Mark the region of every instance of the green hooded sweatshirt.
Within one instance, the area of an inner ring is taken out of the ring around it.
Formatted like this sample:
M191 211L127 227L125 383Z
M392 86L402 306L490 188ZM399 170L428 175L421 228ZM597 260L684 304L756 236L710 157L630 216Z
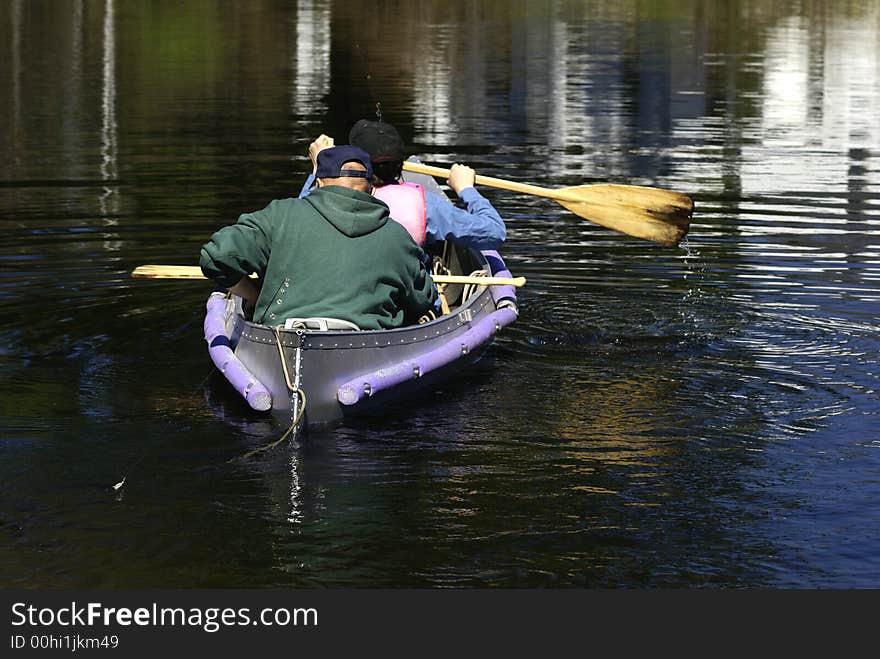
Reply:
M351 321L363 329L386 329L413 323L430 308L437 296L436 289L423 264L422 252L402 226L390 219L388 207L368 194L339 186L326 186L310 193L307 198L275 200L262 210L241 215L236 224L222 228L201 248L200 265L203 273L226 289L250 273L257 272L263 285L254 310L254 321L272 326L283 324L290 317L331 317Z

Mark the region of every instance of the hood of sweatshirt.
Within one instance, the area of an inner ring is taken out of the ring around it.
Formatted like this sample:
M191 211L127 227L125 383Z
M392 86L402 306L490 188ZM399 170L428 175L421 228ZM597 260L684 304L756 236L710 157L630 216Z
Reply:
M325 186L309 193L304 199L337 230L349 237L358 237L374 232L389 221L389 211L387 206L368 194L340 186Z

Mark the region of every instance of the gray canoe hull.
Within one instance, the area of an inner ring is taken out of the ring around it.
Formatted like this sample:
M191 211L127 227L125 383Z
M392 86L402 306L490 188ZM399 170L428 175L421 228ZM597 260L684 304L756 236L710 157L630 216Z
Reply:
M257 409L251 400L264 388L271 400L271 409L289 422L295 420L305 400L303 422L308 425L333 424L348 416L368 411L384 400L402 398L478 359L499 330L517 318L511 287L475 287L449 314L422 324L390 330L351 331L328 331L275 328L246 321L240 311L240 300L226 297L221 307L217 299L210 300L206 328L212 358L236 389ZM492 269L484 254L472 252L470 257L481 261L487 274L504 274L496 271L500 258L493 252L496 268ZM209 320L223 329L208 337ZM225 350L225 357L218 361L214 353L218 346ZM263 395L263 409L268 402Z
M453 285L445 287L451 312L428 323L391 330L353 331L284 330L248 322L241 313L240 301L215 292L209 299L204 328L211 358L229 382L254 410L272 410L292 424L305 400L303 422L308 425L326 425L374 409L390 399L399 400L460 370L475 361L491 343L496 333L517 318L515 289L511 286L480 287ZM447 244L443 259L451 274L511 276L498 252L468 250ZM405 172L406 180L421 184L428 194L444 194L432 177Z

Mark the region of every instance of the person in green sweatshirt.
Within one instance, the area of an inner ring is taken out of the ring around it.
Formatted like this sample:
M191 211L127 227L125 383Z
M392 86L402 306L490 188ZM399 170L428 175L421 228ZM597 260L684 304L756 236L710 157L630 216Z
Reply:
M436 288L424 266L422 251L402 226L390 219L387 206L370 195L372 171L370 155L356 147L347 145L324 149L318 154L316 176L319 187L305 198L275 200L262 210L240 215L236 223L218 230L200 250L200 266L204 275L243 299L244 312L253 314L253 321L272 326L283 325L287 318L330 317L350 321L362 329L389 329L415 323L437 300ZM249 275L257 272L259 285Z

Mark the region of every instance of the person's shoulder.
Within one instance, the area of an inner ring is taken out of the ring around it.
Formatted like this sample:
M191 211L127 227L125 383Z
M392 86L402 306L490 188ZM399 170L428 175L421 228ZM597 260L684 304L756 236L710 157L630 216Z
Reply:
M295 197L285 197L281 198L276 198L269 203L283 206L292 205L300 205L303 203L307 203L306 199Z
M299 209L305 208L308 202L304 199L292 198L278 198L271 201L265 206L262 209L243 214L242 217L250 218L251 222L261 223L281 221L293 214L297 214L301 212Z
M432 192L426 191L425 196L425 205L427 214L429 218L433 218L444 217L448 218L463 217L469 213L466 209L458 207L446 197Z
M286 212L311 205L307 198L286 197L274 199L266 206L266 210L273 212Z
M427 207L442 210L461 210L456 204L454 200L445 195L444 193L431 191L426 189L424 194Z

